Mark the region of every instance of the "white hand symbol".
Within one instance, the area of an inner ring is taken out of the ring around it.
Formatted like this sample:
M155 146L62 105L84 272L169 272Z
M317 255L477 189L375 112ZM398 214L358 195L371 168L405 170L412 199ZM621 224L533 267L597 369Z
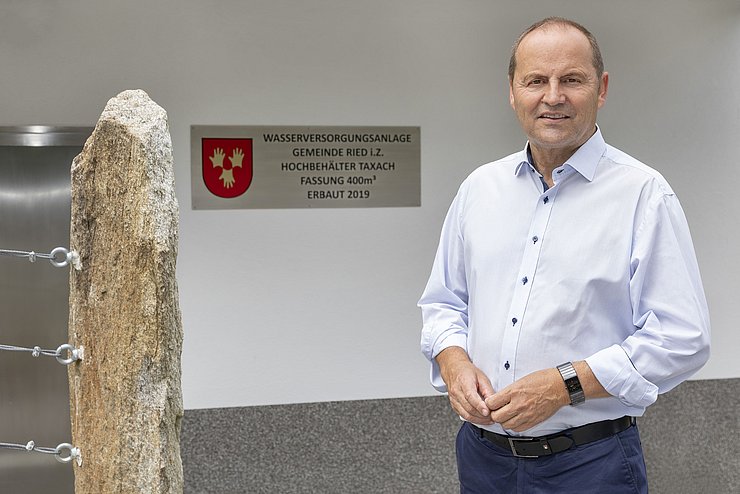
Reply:
M239 148L236 148L232 153L232 155L229 159L232 165L232 167L242 167L242 162L244 155L243 151Z
M223 160L225 155L224 154L223 149L219 148L215 148L213 156L209 157L212 163L213 167L222 167L223 169Z
M228 189L233 187L235 180L233 174L233 169L228 169L230 170L223 169L220 177L219 178L223 181L224 187Z

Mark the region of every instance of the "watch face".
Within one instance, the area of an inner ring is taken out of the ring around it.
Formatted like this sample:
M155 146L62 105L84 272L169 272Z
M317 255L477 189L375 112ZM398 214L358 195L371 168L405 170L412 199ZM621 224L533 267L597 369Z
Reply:
M566 386L569 393L573 393L581 390L581 386L579 381L577 378L573 378L566 381Z

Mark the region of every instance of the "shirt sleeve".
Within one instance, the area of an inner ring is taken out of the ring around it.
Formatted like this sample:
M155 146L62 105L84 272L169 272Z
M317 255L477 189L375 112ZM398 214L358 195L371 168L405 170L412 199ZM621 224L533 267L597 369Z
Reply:
M608 392L628 406L647 406L656 401L657 395L670 390L692 375L705 364L709 356L710 334L709 314L694 250L685 216L676 196L671 193L661 195L647 205L643 220L634 235L630 269L630 293L635 331L620 344L607 347L586 359L596 377Z
M422 312L423 325L421 339L421 351L431 364L430 380L437 391L446 392L446 386L441 377L438 365L434 358L443 350L451 346L458 346L467 351L468 317L468 290L466 277L464 244L461 229L460 216L462 212L465 194L463 185L454 200L445 219L430 277L418 304Z

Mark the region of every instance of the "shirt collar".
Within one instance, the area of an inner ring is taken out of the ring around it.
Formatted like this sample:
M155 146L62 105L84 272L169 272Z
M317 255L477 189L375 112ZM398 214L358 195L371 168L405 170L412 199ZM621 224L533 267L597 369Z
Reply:
M597 125L596 132L563 164L570 166L590 182L595 175L597 166L606 149L606 144ZM519 175L527 166L534 169L529 150L529 141L527 143L524 150L520 152L520 161L515 170L515 175Z

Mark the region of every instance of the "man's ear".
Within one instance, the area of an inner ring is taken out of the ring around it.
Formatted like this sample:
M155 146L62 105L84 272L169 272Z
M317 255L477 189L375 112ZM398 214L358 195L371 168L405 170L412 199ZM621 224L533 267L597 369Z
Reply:
M513 81L509 80L509 96L510 106L515 110L514 98L513 91Z
M606 100L608 89L609 76L607 72L603 72L600 82L598 98L598 108L601 108L604 104Z

